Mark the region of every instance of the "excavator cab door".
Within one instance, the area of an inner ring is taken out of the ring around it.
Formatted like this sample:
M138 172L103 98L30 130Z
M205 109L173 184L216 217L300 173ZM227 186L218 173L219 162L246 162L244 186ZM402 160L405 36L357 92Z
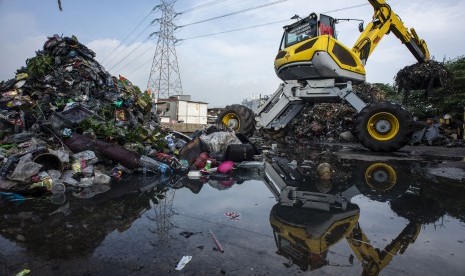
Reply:
M329 35L335 38L336 38L335 26L336 22L335 19L329 16L322 14L320 14L318 24L319 22L319 36L322 35Z

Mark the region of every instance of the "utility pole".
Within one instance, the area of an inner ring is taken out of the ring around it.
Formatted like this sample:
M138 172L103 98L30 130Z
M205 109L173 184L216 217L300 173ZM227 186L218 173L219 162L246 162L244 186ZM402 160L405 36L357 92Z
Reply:
M183 93L175 46L177 40L174 36L174 30L177 28L173 21L176 16L173 6L177 0L161 0L161 4L156 7L162 12L162 17L152 21L152 23L158 22L160 26L160 31L153 33L158 36L158 40L153 60L150 74L147 86L147 91L150 91L152 99L156 102L159 98L168 98L173 95L182 95Z

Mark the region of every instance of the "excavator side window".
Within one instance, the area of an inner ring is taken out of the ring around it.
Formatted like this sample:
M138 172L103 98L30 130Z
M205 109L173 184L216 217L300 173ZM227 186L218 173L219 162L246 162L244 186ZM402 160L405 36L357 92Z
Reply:
M336 38L335 29L335 20L331 17L322 14L320 15L319 26L319 35L329 35L335 38Z

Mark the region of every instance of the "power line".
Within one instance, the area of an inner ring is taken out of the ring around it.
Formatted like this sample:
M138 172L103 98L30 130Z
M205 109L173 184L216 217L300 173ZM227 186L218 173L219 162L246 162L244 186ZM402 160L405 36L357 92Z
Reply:
M202 35L184 38L185 39L179 39L178 41L190 40L193 39L211 36L227 33L239 31L249 29L265 26L280 23L282 23L291 20L289 19L285 20L283 20L272 22L256 25L235 29L219 32ZM356 8L369 5L371 4L358 4L360 5L356 5L338 9L336 10L326 11L322 13L331 13L339 11L347 10Z
M126 35L124 39L119 42L118 43L116 47L107 55L101 60L101 64L102 63L110 56L118 50L118 49L122 43L126 41L130 36L132 34L136 31L149 16L154 12L157 7L156 5L155 8L154 6L150 12L137 24L135 28L134 28Z
M366 3L365 4L361 4L347 7L334 10L322 12L325 13L331 13L339 11L347 10L356 8L370 5L372 4Z
M261 8L272 5L288 1L290 0L279 0L273 2L257 6L250 8L245 9L230 13L215 17L202 20L179 26L176 28L180 28L189 26L206 22L222 18L238 14Z
M146 42L151 38L151 36L155 34L156 33L152 33L143 41L127 54L122 58L108 70L111 70L115 68L115 67L128 57L138 49Z
M121 47L119 53L116 54L105 63L109 65L110 65L113 60L114 60L122 54L123 54L124 48L125 47ZM128 45L135 41L138 38L142 35L143 35L146 30L150 27L153 21L143 29L137 36L132 39L130 43L128 43ZM115 65L111 66L114 67Z
M184 14L198 9L206 7L220 3L227 1L229 0L216 0L214 1L213 1L196 6L185 10L179 13L177 13L177 15Z
M151 62L153 61L150 59L148 59L148 60L139 66L134 69L129 73L127 74L130 75L138 71L143 68L143 67L147 65Z
M177 41L181 41L199 38L211 36L221 34L239 31L249 29L265 26L280 23L281 23L291 20L289 19L285 19L287 20L283 20L272 22L262 24L251 26L235 29L225 31L214 33L196 36L190 37L184 39L180 39Z
M142 51L141 54L136 57L129 62L124 64L123 66L119 68L119 71L121 71L129 66L146 54L147 52L151 52L155 50L156 45L155 44L152 48L147 51ZM118 68L117 66L115 69Z

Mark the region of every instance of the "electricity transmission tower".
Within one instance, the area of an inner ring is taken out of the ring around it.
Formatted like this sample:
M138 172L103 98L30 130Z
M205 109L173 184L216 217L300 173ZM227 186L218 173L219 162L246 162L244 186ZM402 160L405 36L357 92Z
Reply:
M157 8L161 10L162 14L161 18L156 19L152 22L158 22L160 25L160 30L157 32L158 40L153 60L147 87L155 101L161 98L167 98L173 95L181 95L183 94L175 46L176 39L173 34L176 27L173 22L173 20L176 15L173 7L176 1L169 0L161 0L161 4Z

